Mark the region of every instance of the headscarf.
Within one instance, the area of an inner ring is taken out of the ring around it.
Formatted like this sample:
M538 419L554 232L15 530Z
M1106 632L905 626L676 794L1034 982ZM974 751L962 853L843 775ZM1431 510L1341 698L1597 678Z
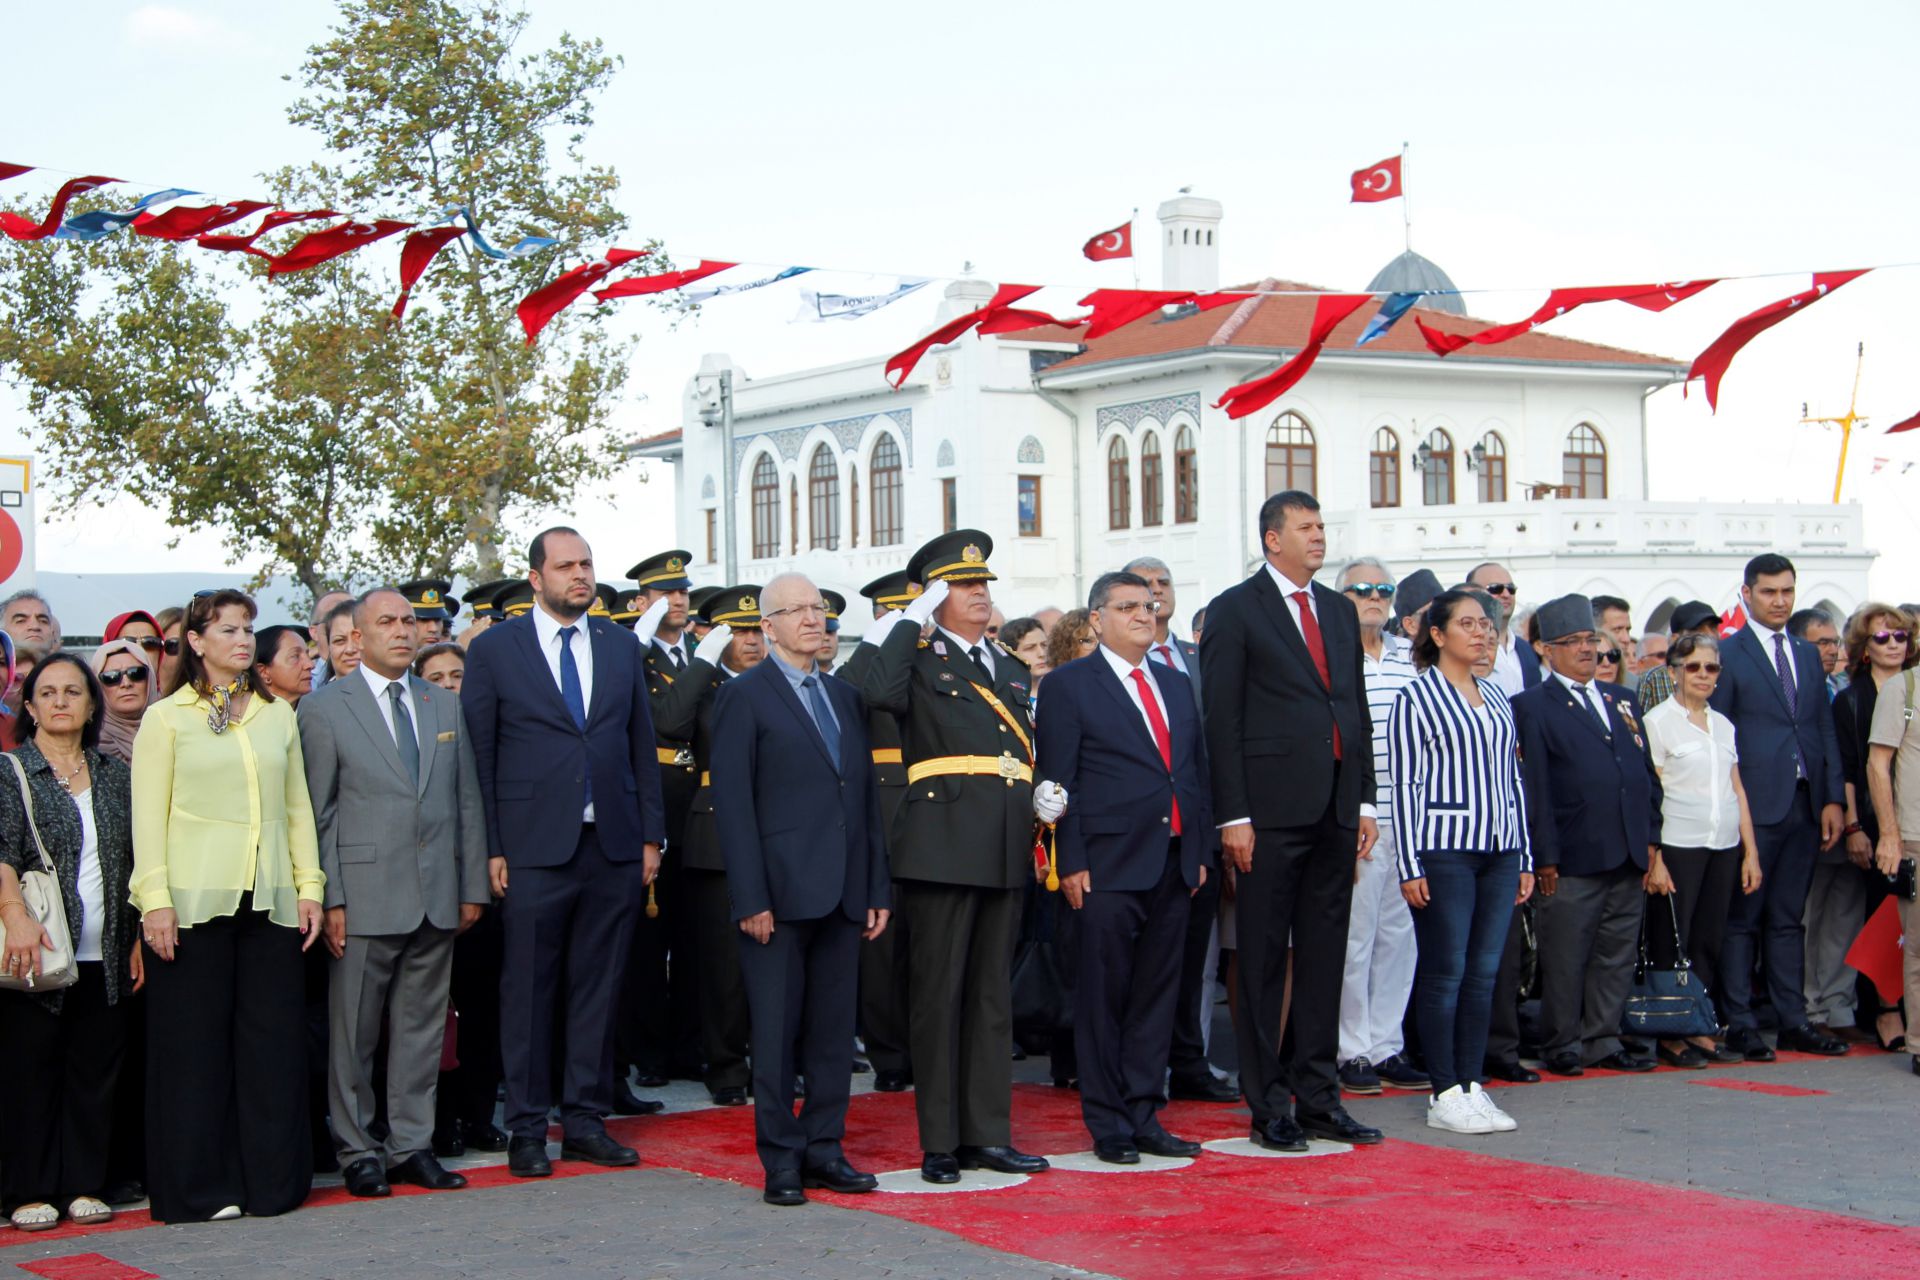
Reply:
M144 610L133 610L117 615L108 622L103 633L104 640L113 641L119 638L125 625L133 621L144 621L153 627L156 635L161 634L163 630L152 614Z
M111 700L106 699L98 746L101 753L131 765L134 739L140 724L140 716L128 716L114 709ZM128 639L114 639L103 643L90 656L89 663L96 677L100 675L107 660L117 654L128 653L140 659L148 668L147 692L149 705L158 699L158 673L153 662L136 642Z

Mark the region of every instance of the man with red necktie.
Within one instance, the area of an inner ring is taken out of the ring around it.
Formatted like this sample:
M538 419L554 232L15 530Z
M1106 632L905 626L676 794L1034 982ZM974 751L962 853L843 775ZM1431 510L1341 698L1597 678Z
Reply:
M1078 979L1074 997L1074 1036L1084 1118L1101 1161L1136 1164L1142 1152L1163 1157L1192 1157L1200 1146L1170 1135L1159 1123L1190 898L1210 877L1212 829L1205 746L1197 704L1186 676L1148 658L1157 604L1145 579L1125 571L1103 575L1092 586L1088 606L1100 645L1094 653L1049 672L1047 714L1038 721L1038 749L1052 777L1072 798L1056 829L1060 889L1077 916Z
M1211 704L1205 727L1224 862L1235 870L1240 992L1234 1019L1243 1090L1253 1115L1253 1141L1272 1150L1305 1151L1308 1137L1377 1144L1381 1131L1355 1122L1342 1105L1336 1066L1342 973L1356 857L1368 858L1377 837L1374 809L1375 783L1357 612L1345 597L1311 581L1326 559L1326 532L1317 499L1301 491L1282 491L1264 501L1258 521L1266 563L1246 580L1220 594L1209 606L1202 669ZM1288 1058L1280 1054L1290 949L1298 954L1287 1021Z

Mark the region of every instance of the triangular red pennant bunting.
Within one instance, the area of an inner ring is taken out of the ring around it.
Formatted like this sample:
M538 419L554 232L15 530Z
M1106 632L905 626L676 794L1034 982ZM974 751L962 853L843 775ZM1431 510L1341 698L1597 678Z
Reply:
M1229 389L1213 407L1226 409L1229 418L1242 418L1268 405L1299 382L1314 364L1329 338L1338 325L1374 299L1372 294L1330 294L1319 297L1308 342L1296 355L1268 374Z
M1563 288L1552 290L1544 303L1525 319L1464 334L1445 333L1425 323L1416 315L1415 322L1431 350L1444 357L1470 344L1491 345L1507 341L1589 303L1607 301L1622 301L1650 311L1661 311L1712 286L1718 280L1703 280L1660 285L1637 285Z
M410 222L383 219L370 222L351 221L305 235L282 254L269 258L269 275L286 274L310 269L416 225Z
M264 258L272 258L272 254L253 246L260 237L278 228L296 223L340 216L336 211L325 209L309 211L294 211L278 210L268 214L252 233L224 235L198 235L194 241L199 247L219 251L242 251Z
M136 234L168 240L182 240L201 235L242 220L252 214L271 207L270 202L243 200L226 204L202 206L178 206L159 213L145 212L137 216L131 225Z
M68 205L75 197L103 186L121 181L114 178L96 175L72 179L61 186L55 195L51 207L43 219L37 223L17 213L0 212L0 231L15 241L37 240L52 235L59 227Z
M1868 272L1870 268L1855 270L1814 274L1812 288L1769 304L1737 320L1696 358L1686 375L1689 383L1696 377L1704 378L1709 405L1716 410L1719 386L1734 356L1754 338L1835 290Z
M391 314L396 320L403 317L412 289L442 248L467 232L464 226L445 225L412 231L403 243L400 267L401 291Z
M733 267L738 263L702 260L697 267L625 279L594 293L597 300L604 302L623 297L648 295L673 290Z
M1913 430L1920 429L1920 412L1890 427L1885 434L1895 434Z
M0 162L0 182L32 171L33 167L4 162Z
M562 310L619 266L647 255L648 251L612 248L601 258L572 268L522 300L515 311L526 334L526 345L533 345L542 329Z
M886 379L898 390L920 360L931 347L951 342L977 325L982 333L1008 332L1048 325L1076 327L1085 322L1081 319L1062 320L1042 312L1013 308L1012 304L1038 291L1040 286L1008 284L999 286L991 300L983 307L948 321L887 361L885 368Z

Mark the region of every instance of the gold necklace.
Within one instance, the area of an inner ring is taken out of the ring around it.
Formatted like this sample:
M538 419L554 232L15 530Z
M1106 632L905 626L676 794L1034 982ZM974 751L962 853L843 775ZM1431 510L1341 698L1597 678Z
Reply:
M223 734L233 721L231 705L233 699L247 690L247 676L244 672L228 684L209 688L205 693L214 706L208 716L208 725L215 735Z

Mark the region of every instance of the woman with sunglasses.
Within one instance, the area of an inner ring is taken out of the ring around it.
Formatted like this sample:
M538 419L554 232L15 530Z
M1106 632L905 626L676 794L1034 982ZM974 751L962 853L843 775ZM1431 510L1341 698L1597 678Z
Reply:
M172 688L178 670L184 610L177 606L170 606L159 611L154 617L163 640L157 665L159 678L158 687L163 690Z
M1747 799L1740 777L1733 722L1707 704L1722 671L1717 639L1693 632L1673 639L1666 660L1674 685L1674 695L1643 715L1648 749L1662 786L1661 846L1652 854L1643 885L1651 896L1672 896L1672 914L1650 906L1647 928L1648 947L1655 964L1670 967L1677 963L1678 944L1684 943L1687 958L1709 992L1715 991L1720 951L1736 886L1751 895L1761 884L1759 856ZM1744 1062L1743 1054L1721 1047L1709 1036L1661 1041L1659 1058L1676 1067L1703 1068L1711 1062ZM1663 925L1677 916L1679 937Z
M103 689L105 712L100 734L99 751L131 766L134 739L147 707L158 695L158 682L153 659L139 641L130 634L124 634L96 648L88 660ZM156 649L162 642L156 631L152 639Z
M1881 687L1920 660L1920 646L1914 643L1915 618L1893 605L1871 601L1857 609L1847 623L1843 640L1849 684L1834 699L1833 710L1846 798L1845 828L1842 843L1850 866L1833 869L1843 873L1859 868L1851 877L1859 893L1860 903L1848 912L1863 924L1887 893L1885 877L1872 873L1873 856L1880 834L1876 811L1871 801L1867 773L1870 731ZM1905 1047L1905 1025L1897 1002L1887 1007L1869 979L1855 986L1861 1012L1873 1014L1876 1038L1883 1049L1897 1050ZM1820 879L1827 864L1816 862L1815 877ZM1904 690L1897 686L1895 695L1904 698Z

